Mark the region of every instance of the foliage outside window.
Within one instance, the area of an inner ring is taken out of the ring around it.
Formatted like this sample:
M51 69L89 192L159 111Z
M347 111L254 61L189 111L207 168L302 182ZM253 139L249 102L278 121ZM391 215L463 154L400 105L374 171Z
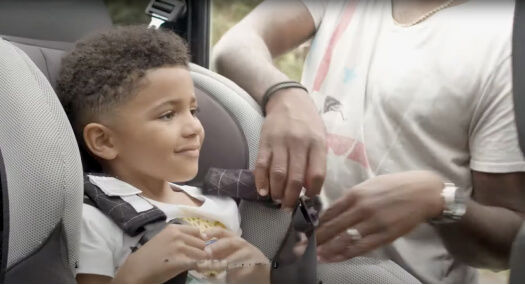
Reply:
M212 48L225 32L238 22L256 6L263 1L259 0L212 0L211 43ZM107 6L114 25L124 25L144 23L149 23L149 16L145 15L144 11L150 1L146 0L104 0ZM302 47L281 56L275 60L275 65L293 80L300 80L304 59L307 51L306 48Z

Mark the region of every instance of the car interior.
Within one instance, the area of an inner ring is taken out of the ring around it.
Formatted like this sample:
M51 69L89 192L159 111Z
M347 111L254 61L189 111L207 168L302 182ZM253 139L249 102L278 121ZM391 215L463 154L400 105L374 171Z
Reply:
M62 56L73 47L75 41L92 32L110 28L112 23L103 0L79 0L2 0L0 4L0 140L1 238L0 283L75 283L74 270L76 265L83 197L83 172L90 172L90 165L84 162L68 120L54 91ZM166 22L161 26L172 30L187 40L192 55L191 72L201 110L198 116L207 132L199 160L199 174L187 184L201 186L206 173L210 167L229 169L249 169L254 167L263 118L259 105L243 90L233 82L209 70L209 30L210 4L208 0L185 1L150 1L148 13L160 15ZM420 283L417 279L392 261L372 256L361 256L344 262L331 264L316 264L317 282L330 283ZM242 201L239 206L241 213L241 226L244 238L261 249L269 259L274 257L287 232L291 220L290 213L255 202ZM517 274L525 256L525 230L521 230L513 257L512 282L525 282L525 274ZM302 279L271 279L287 283ZM185 7L174 14L172 10L180 4Z

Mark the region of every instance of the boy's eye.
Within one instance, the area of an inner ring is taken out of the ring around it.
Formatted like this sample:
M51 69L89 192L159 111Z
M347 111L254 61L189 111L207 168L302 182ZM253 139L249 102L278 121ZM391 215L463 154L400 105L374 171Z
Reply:
M176 114L172 111L168 112L160 116L159 118L164 120L168 120L172 119L175 115Z
M194 107L196 108L191 109L191 113L194 117L195 116L200 112L200 108L198 107Z

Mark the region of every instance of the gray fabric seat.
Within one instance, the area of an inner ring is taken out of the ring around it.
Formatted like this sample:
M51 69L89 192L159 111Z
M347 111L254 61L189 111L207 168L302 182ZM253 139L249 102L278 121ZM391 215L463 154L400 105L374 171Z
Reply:
M509 283L516 284L523 284L525 281L525 272L523 268L525 264L525 222L521 227L515 238L513 245L510 263L511 269Z
M260 129L263 121L259 107L249 95L231 81L206 69L195 65L191 65L191 74L195 84L197 96L201 110L199 116L206 132L206 137L201 154L199 172L198 176L189 184L200 185L203 177L209 167L230 168L253 168L257 153ZM318 274L321 280L326 283L419 283L416 279L390 260L368 257L358 257L343 263L319 266ZM260 204L247 202L241 202L240 207L243 233L243 237L261 249L269 258L273 257L286 232L287 226L290 221L290 214L283 211L268 208ZM40 47L17 43L19 47L32 57L37 65L48 77L50 81L56 80L57 65L63 52L58 51L44 50ZM38 59L43 55L49 57L45 60ZM63 113L60 109L55 111Z
M47 283L52 282L67 283L74 282L73 271L77 258L83 187L81 162L73 133L58 99L46 78L24 52L0 38L0 163L3 219L2 246L2 281L9 283Z

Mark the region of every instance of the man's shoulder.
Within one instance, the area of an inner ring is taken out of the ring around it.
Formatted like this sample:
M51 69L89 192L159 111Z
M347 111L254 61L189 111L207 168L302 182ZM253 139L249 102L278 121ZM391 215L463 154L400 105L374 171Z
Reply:
M455 7L451 7L449 11L441 11L444 13L438 22L440 26L436 31L436 35L442 43L439 48L443 54L456 55L460 56L460 60L473 68L480 67L490 72L496 68L505 60L509 58L512 53L512 41L514 6L514 1L505 0L497 1L484 1L470 0Z
M489 49L504 49L508 52L510 52L512 37L514 14L514 1L510 0L492 1L481 1L471 0L461 5L465 5L461 9L449 23L454 30L463 32L463 37L479 47L485 46Z

